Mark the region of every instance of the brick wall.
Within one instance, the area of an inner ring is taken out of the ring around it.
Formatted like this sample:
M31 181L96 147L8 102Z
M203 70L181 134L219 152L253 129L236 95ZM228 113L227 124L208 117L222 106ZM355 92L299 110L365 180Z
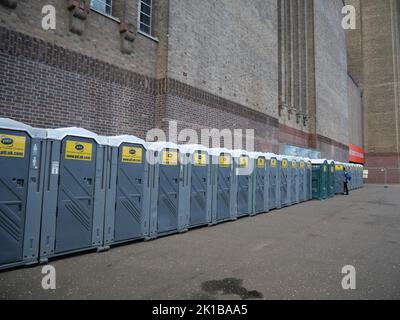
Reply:
M82 35L78 35L74 33L70 32L70 13L67 6L68 0L19 0L16 9L10 9L4 6L0 5L0 26L23 33L70 50L78 52L86 56L90 57L114 64L126 69L133 70L141 74L155 77L156 53L158 43L146 37L141 34L137 34L134 43L134 51L130 54L123 54L121 51L120 40L120 23L91 9L84 23L85 27ZM123 5L123 9L119 19L132 24L136 27L138 10L137 5L138 1L134 0L114 0ZM41 25L42 17L44 16L41 12L43 6L48 4L53 5L56 10L56 30L44 30ZM163 33L162 27L157 25L156 28L157 33Z
M155 80L122 69L112 65L74 52L29 36L11 31L0 27L0 91L0 116L9 117L38 127L50 127L79 126L96 132L100 134L117 134L128 133L143 136L153 125Z

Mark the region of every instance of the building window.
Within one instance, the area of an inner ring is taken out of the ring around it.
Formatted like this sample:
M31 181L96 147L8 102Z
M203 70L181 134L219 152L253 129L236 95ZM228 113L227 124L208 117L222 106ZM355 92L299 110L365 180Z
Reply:
M153 34L152 33L152 0L140 0L139 3L139 30L149 35Z
M112 0L91 0L91 8L92 8L98 11L107 15L112 16Z

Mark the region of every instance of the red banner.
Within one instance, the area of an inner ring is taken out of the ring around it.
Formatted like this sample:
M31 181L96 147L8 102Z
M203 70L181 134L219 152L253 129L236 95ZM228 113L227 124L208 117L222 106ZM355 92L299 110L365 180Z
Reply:
M360 163L358 164L363 164L365 163L364 150L363 148L350 144L349 147L349 162Z

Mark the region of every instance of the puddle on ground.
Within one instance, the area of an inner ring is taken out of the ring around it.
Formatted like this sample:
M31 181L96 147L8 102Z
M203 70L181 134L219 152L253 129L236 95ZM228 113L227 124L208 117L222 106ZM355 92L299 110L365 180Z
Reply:
M202 283L202 290L210 294L217 294L221 292L224 295L238 295L242 300L253 299L259 299L263 298L263 294L255 290L250 291L242 286L243 280L235 278L226 278L222 280L213 280Z

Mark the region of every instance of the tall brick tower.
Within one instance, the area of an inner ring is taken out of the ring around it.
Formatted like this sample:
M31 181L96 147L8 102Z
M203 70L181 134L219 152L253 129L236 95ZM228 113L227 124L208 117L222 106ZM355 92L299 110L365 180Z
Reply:
M364 143L366 154L366 167L388 168L388 182L399 183L400 167L400 112L399 103L400 99L399 74L400 57L399 52L399 34L400 26L399 22L400 0L377 1L373 0L347 0L346 3L355 7L357 14L357 23L356 30L347 31L348 63L348 68L351 75L361 88L363 92L363 109ZM370 170L377 182L381 182L383 176L376 171Z

